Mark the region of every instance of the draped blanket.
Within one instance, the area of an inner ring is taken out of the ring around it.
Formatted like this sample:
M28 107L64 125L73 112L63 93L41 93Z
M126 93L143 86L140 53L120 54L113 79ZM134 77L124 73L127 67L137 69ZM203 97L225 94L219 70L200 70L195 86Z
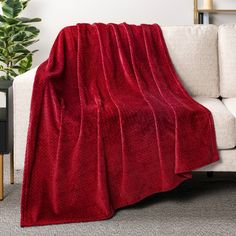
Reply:
M33 91L23 184L21 208L21 226L27 226L92 221L110 218L114 215L116 209L135 203L152 194L173 189L182 182L192 177L191 171L218 160L213 120L209 111L191 98L182 86L171 62L160 27L156 24L151 25L99 24L81 24L64 28L59 34L54 44L49 57L37 70Z

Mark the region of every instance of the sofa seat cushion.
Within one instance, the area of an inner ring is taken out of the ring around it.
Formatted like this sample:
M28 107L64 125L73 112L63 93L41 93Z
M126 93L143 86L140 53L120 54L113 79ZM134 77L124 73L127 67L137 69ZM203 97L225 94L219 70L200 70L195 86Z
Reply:
M168 48L169 53L175 68L180 79L184 86L191 96L200 96L217 98L220 94L219 82L218 59L218 27L213 25L207 25L199 26L180 26L162 27L163 34Z
M236 96L235 98L231 98L225 99L222 100L224 104L230 112L234 115L234 116L236 120Z
M220 160L216 162L209 165L208 165L196 170L197 171L218 171L223 172L221 171L228 172L236 172L236 163L235 159L236 157L236 149L230 149L226 150L219 150Z
M224 104L227 108L233 115L235 118L235 136L236 134L236 97L234 98L223 99L223 102Z
M235 122L235 118L231 112L227 109L223 102L218 99L202 97L194 97L195 100L199 103L206 107L212 114L214 121L215 126L217 143L218 149L227 149L234 148L236 145L236 134L235 129L236 131Z

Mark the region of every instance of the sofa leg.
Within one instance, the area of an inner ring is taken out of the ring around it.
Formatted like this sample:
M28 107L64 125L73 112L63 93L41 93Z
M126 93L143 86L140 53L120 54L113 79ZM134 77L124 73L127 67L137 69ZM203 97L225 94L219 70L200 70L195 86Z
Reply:
M3 169L3 154L0 154L0 201L2 201L4 197L4 189L3 176L4 178Z
M13 184L14 184L14 156L12 151L10 154L10 183Z
M213 171L208 171L207 173L207 177L213 177Z

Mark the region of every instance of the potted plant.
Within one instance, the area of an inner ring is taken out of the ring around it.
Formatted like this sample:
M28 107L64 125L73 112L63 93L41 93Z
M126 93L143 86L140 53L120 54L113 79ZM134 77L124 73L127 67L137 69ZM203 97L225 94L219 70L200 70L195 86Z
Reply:
M30 69L32 65L32 58L34 53L39 50L30 50L28 47L38 41L37 36L39 35L39 31L36 27L31 25L31 23L41 21L41 18L28 18L19 16L26 7L30 0L0 0L0 2L2 9L2 13L0 16L0 87L4 88L12 85L13 78L18 75L24 73Z

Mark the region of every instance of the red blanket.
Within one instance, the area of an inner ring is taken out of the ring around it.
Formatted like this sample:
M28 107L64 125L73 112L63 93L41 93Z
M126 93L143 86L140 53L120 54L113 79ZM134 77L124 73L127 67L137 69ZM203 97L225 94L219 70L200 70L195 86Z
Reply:
M80 24L63 29L58 36L48 59L39 68L36 75L33 92L22 193L21 226L26 226L91 221L106 219L114 215L116 209L135 203L152 194L173 189L185 180L192 177L191 171L218 160L213 121L210 112L191 98L180 83L170 59L160 27L156 24L136 26L125 24Z

